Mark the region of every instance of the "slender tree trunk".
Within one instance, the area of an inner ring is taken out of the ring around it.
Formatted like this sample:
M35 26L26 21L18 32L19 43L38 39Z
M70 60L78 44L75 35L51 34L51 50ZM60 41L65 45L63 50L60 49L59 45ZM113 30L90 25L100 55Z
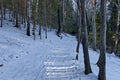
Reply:
M76 60L78 60L79 49L81 40L81 27L79 27L78 32L78 38L76 50L77 54L76 55Z
M97 65L99 68L98 80L106 80L106 0L101 0L100 14L100 25L101 23L100 30L100 55L99 59L97 63Z
M35 35L36 23L36 0L33 0L32 7L32 13L33 23L32 34L34 38L35 41L35 37L36 33Z
M15 27L19 28L17 27L19 27L18 22L18 13L19 9L18 4L19 6L19 1L18 0L14 1L16 2L15 5L16 10L15 8L15 16L16 20L15 24L16 22Z
M16 23L15 27L19 28L17 27L19 27L18 24L18 11L16 11Z
M41 30L41 25L39 25L39 31L40 39L42 39L42 35L41 32L42 28Z
M51 32L52 29L52 5L50 3L50 27L49 28Z
M6 0L3 0L3 18L5 21L6 9Z
M65 4L66 0L62 0L62 21L61 32L61 34L65 25L66 12L65 8L66 9L65 7L67 6Z
M47 0L44 0L44 19L45 31L45 37L47 40L47 13L46 10L47 12L46 8L47 10L46 4L47 6Z
M39 26L39 31L40 39L42 39L42 33L41 35L42 27L41 29L40 18L41 20L40 15L40 11L41 9L40 8L41 4L40 6L41 1L39 0L38 1L38 12L37 10L38 14L38 19L37 17Z
M61 33L61 27L62 29L61 24L60 16L61 18L60 13L60 4L61 4L60 0L58 0L58 12L57 10L58 16L58 25L57 36L60 37Z
M33 31L32 29L33 32L32 33L34 37L34 41L35 39L35 34L36 36L35 31L36 24L34 20L33 27Z
M14 23L15 13L15 9L14 0L12 0L12 11L13 9L12 16L12 20Z
M10 10L8 10L8 16L10 22L11 14L11 9L10 8L12 7L6 7Z
M95 17L96 19L95 15L96 17L96 0L92 0L93 10L93 12L92 22L93 26L92 24L93 28L93 50L96 51L96 22Z
M32 10L31 17L33 21L33 23L32 34L33 36L35 41L36 32L35 34L37 22L37 0L32 0L31 2L32 6Z
M27 34L26 32L27 36L30 36L30 24L29 17L28 15L27 22Z
M77 25L79 26L78 30L78 34L77 39L78 37L77 41L77 45L76 50L77 53L76 56L76 60L78 60L78 56L79 50L81 39L81 7L80 0L77 0L78 11L77 12ZM79 1L79 2L78 3L78 1Z
M90 64L89 54L88 49L88 38L87 29L86 20L85 7L85 0L81 0L81 19L82 33L82 43L84 56L85 72L85 74L93 73L92 72Z
M1 0L1 7L0 5L1 9L1 23L0 27L4 26L3 25L3 0Z
M25 6L24 8L25 2L25 0L24 1L22 0L18 1L20 2L20 10L22 11L19 11L20 13L21 24L25 23L24 22L24 14L25 10L24 12Z
M21 24L24 24L24 29L26 27L27 17L27 2L29 1L25 0L21 0L20 2L21 8L20 6L21 10Z
M118 47L119 35L119 26L120 22L119 24L120 19L119 21L120 13L120 2L119 4L120 1L118 0L117 6L118 8L118 13L116 14L118 14L117 18L118 16L117 23L116 33L115 40L115 52L114 50L115 55L118 55Z
M27 31L26 32L27 36L30 36L30 12L29 14L30 10L30 1L28 1L27 4L27 12L26 10L27 16Z

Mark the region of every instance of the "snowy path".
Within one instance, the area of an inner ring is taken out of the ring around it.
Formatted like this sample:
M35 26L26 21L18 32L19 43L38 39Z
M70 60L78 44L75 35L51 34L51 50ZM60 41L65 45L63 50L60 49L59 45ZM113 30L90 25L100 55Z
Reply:
M19 33L14 35L13 34L15 33L9 33L10 37L8 36L2 35L2 34L0 35L2 39L1 42L1 49L0 54L1 52L0 62L2 62L4 66L0 67L0 80L79 80L79 78L83 80L96 80L91 78L84 75L83 70L78 69L78 62L77 62L74 60L75 56L74 50L75 44L72 39L71 37L72 36L63 38L63 40L59 39L58 37L53 34L55 33L49 33L48 39L44 39L40 40L38 39L35 41L31 38L24 36L21 34L21 36L17 36L20 35ZM4 34L4 31L2 31L0 32ZM53 49L57 49L58 47L58 51ZM79 63L79 67L80 69L80 65ZM2 43L6 42L5 43L5 44ZM72 44L72 49L71 47ZM68 40L69 38L69 42Z
M30 54L23 57L6 65L2 68L1 67L0 76L1 74L0 78L3 80L79 80L78 77L77 66L75 60L71 60L74 59L69 55L71 54L56 53L58 54L50 53L48 56L48 53L44 52L46 54L35 53L37 54Z
M0 51L0 64L4 64L2 65L4 66L0 67L0 80L42 80L46 78L46 73L57 72L57 73L60 72L59 74L55 74L57 75L61 74L65 76L67 73L67 78L71 78L72 75L72 77L77 74L76 73L75 70L76 70L75 61L71 59L73 59L74 58L70 56L71 54L70 52L66 51L66 52L70 54L66 54L66 53L58 55L52 54L51 50L55 48L65 48L66 50L71 49L71 46L67 46L67 45L71 45L73 44L73 40L70 35L70 37L64 38L64 42L52 33L49 33L48 39L44 39L40 40L38 39L34 41L33 38L25 36L24 33L20 33L23 32L19 30L12 27L9 28L5 27L4 28L0 30ZM53 70L52 71L51 67L53 68L57 67L59 71ZM54 65L45 65L49 63L50 62L54 63ZM45 68L49 68L49 72L47 69ZM8 26L7 24L4 25ZM73 79L76 78L75 76ZM59 53L61 52L59 51L58 51ZM63 79L66 80L68 79ZM69 38L69 42L68 40ZM57 78L56 80L58 80ZM63 69L60 69L61 68ZM69 69L66 69L67 68Z
M23 34L18 33L14 34L14 32L8 33L9 35L2 35L5 33L6 29L2 29L0 35L1 39L0 42L1 48L0 55L1 55L0 59L0 63L4 64L2 65L4 66L0 67L0 80L43 80L49 76L44 76L49 73L54 74L50 72L56 72L56 73L60 72L61 73L55 75L62 75L60 74L64 75L60 77L66 76L63 78L59 78L63 80L70 80L70 78L74 76L76 77L72 78L78 78L74 75L77 75L75 71L76 66L75 65L75 60L71 60L74 58L70 56L72 54L68 52L66 53L58 55L56 55L50 51L55 48L57 48L56 47L60 49L61 48L65 48L66 50L70 48L70 46L66 47L66 45L71 44L72 40L71 41L67 41L66 37L64 42L61 40L56 36L50 36L48 40L44 39L40 40L38 39L35 41L31 38L24 36L23 35ZM49 71L46 69L44 68L52 68L50 67L54 68L57 67L59 71L54 71L56 70L49 69ZM49 64L51 65L46 65L46 62L48 62L47 64L50 62L54 63L54 65ZM57 51L60 53L61 50ZM55 79L54 77L54 80L58 80L59 79ZM49 33L52 35L53 35L53 33ZM55 43L58 41L60 43ZM52 80L53 80L53 78L51 79ZM8 36L10 35L10 37ZM63 61L63 65L62 63ZM67 75L67 79L66 78ZM74 79L76 80L78 79ZM11 30L12 32L12 29ZM60 69L61 68L63 69ZM67 68L69 69L66 69Z

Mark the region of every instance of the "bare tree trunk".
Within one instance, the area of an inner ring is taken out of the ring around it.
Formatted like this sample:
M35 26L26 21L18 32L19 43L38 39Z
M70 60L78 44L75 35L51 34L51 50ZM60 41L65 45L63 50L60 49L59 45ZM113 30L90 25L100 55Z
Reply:
M62 21L61 32L61 34L65 25L66 13L67 6L66 3L67 5L67 0L62 0Z
M15 13L15 7L14 0L12 0L12 11L13 9L12 16L12 20L14 23Z
M52 5L50 3L50 28L49 26L51 32L52 30Z
M4 26L3 25L3 0L1 0L1 7L0 5L1 9L1 23L0 27Z
M44 0L44 19L45 31L45 37L47 40L47 15L46 10L47 6L46 8L47 2L47 0Z
M27 36L30 36L30 1L29 1L25 4L27 4L27 9L26 14L27 12L27 31L26 32Z
M76 56L76 60L78 60L78 56L79 50L81 39L81 7L80 0L77 0L78 11L77 12L77 25L79 26L78 31L78 36L77 39L78 37L77 42L76 52L77 52Z
M85 74L93 73L92 72L90 64L89 54L88 49L88 38L87 29L86 20L85 7L85 0L81 0L81 19L82 33L82 43L84 55L84 59L85 69Z
M28 0L24 0L24 8L23 19L24 27L26 27L27 17L27 4Z
M6 9L6 0L3 0L3 18L5 21Z
M95 17L96 19L95 15L96 17L96 0L92 0L93 12L92 22L93 26L92 24L93 28L93 50L96 51L96 22Z
M78 60L79 49L81 40L81 27L79 27L78 32L78 37L76 50L77 54L76 55L76 60Z
M40 39L42 39L42 36L41 32L42 30L40 22L40 5L41 7L40 2L42 1L38 0L38 12L37 10L38 14L38 18L39 30Z
M34 37L34 41L35 39L35 34L36 36L35 31L36 24L34 20L33 25L32 34Z
M27 22L27 34L26 32L27 36L30 36L30 24L29 17L28 15Z
M42 29L40 24L39 26L39 31L40 39L42 39L42 35L41 31Z
M119 35L119 23L120 19L119 21L120 13L120 2L119 4L120 1L118 0L117 6L118 8L118 13L116 14L118 14L117 18L118 16L117 23L116 33L115 40L115 52L114 50L115 55L118 55L118 47Z
M19 14L18 16L19 6L18 8L19 4L19 1L17 0L15 2L15 16L16 20L15 24L16 22L15 27L19 28L17 27L19 27L18 22L18 18Z
M62 29L61 22L60 16L61 18L60 13L60 7L61 3L60 0L58 0L58 12L57 10L58 16L58 25L57 36L60 37L61 33L61 27Z
M35 41L36 32L35 34L36 29L37 19L37 0L32 0L30 4L32 4L32 12L31 17L33 21L33 23L32 34L33 36Z
M16 23L15 27L19 28L17 27L19 27L18 24L18 11L16 11Z
M101 0L100 14L100 25L101 23L100 30L100 55L99 59L97 63L97 65L99 68L98 80L106 80L106 0Z

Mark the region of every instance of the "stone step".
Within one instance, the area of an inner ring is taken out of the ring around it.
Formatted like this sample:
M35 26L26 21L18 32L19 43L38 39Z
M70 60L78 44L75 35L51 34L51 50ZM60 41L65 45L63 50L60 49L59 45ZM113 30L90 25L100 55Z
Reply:
M50 61L57 61L55 60L60 61L65 61L74 60L73 57L68 55L69 56L66 56L62 55L64 56L60 55L56 55L52 56L47 56L47 60Z
M71 79L77 77L79 75L75 72L47 72L44 74L44 78L52 79L56 78L56 80L59 78L59 79L70 78Z
M77 67L73 65L74 66L67 66L55 67L56 66L52 67L46 67L46 71L50 71L48 72L52 71L50 72L54 71L56 72L59 71L63 72L64 71L75 71L73 70L77 69Z
M75 64L75 61L73 60L69 60L71 61L45 61L44 64L46 66L52 66L50 67L59 66L57 67L62 66L70 66Z
M57 62L54 63L53 61L54 64L51 63L51 64L48 65L48 62L47 65L43 68L45 68L45 71L44 76L45 80L70 80L75 78L78 77L77 68L77 67L73 61L73 64L69 65L66 66L67 62L65 65L64 62L60 64L59 65L59 67L57 64L57 67L55 63ZM64 64L64 66L62 65L61 64ZM51 65L52 64L52 67Z

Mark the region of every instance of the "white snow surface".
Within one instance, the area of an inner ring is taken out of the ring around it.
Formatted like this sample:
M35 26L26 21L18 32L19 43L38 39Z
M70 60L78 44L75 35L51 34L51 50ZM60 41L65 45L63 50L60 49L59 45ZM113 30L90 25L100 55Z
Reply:
M75 57L76 53L75 50L77 43L75 37L68 35L69 34L63 35L63 39L61 39L55 35L55 32L48 32L48 39L45 39L44 37L44 33L43 31L42 40L39 39L39 36L36 36L36 40L33 40L33 36L29 37L24 34L26 34L24 29L21 29L21 30L14 27L13 28L14 25L10 22L5 20L3 26L4 24L3 28L0 28L0 80L97 80L98 70L98 66L97 68L96 63L97 61L99 56L99 52L95 52L90 49L89 50L90 59L93 72L92 74L86 75L84 73L84 62L83 55L82 46L80 46L79 60L77 61L76 62ZM107 80L119 80L120 72L120 59L116 57L112 54L107 54L106 59L107 57L106 68Z

